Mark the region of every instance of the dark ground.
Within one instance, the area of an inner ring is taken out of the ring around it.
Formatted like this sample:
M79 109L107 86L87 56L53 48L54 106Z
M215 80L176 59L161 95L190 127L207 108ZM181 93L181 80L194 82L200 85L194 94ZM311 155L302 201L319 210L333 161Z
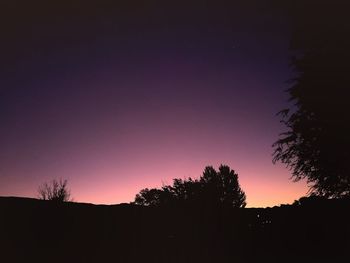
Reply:
M299 205L260 209L249 208L239 209L178 207L174 208L149 208L123 204L108 206L74 203L55 204L51 202L24 198L0 197L0 262L331 262L350 262L350 200L306 201Z

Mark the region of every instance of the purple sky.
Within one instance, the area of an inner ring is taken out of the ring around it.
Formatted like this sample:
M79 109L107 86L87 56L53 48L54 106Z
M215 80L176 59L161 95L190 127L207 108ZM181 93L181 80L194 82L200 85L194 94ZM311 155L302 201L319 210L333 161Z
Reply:
M79 0L54 6L43 2L38 6L18 2L8 5L6 20L11 23L3 35L3 47L0 54L3 59L0 88L0 195L35 196L38 184L56 178L67 178L75 201L110 204L131 201L141 188L162 186L177 177L199 177L206 165L227 164L238 173L240 182L247 195L248 206L271 206L290 202L306 194L306 183L293 183L289 178L291 173L282 166L272 164L272 144L284 128L274 114L287 106L286 82L292 75L288 66L289 23L282 9L274 8L270 3L257 1L246 4L226 2L217 2L211 5L201 2L163 6L151 2L141 5L139 1L126 4L107 2L88 6Z

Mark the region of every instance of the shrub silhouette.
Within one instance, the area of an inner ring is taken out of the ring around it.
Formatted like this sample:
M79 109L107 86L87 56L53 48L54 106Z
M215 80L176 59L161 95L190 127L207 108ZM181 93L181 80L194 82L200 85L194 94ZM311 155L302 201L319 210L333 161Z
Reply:
M39 199L46 200L48 200L58 202L66 202L71 201L71 196L70 191L67 187L68 182L67 180L63 180L61 179L58 181L54 179L49 183L46 182L39 186L38 191L39 195Z
M147 206L160 206L186 204L190 204L197 205L202 204L214 206L221 206L219 205L238 208L246 206L246 196L244 192L241 188L238 182L238 175L226 165L221 165L218 172L211 166L207 166L199 179L194 179L190 178L186 179L173 179L173 186L166 185L159 189L154 188L150 189L146 188L140 191L135 198L135 204Z

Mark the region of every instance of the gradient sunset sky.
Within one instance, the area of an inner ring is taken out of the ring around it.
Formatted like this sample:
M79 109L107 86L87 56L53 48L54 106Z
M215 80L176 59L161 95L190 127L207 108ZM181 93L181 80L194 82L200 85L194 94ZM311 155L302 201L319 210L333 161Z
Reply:
M19 196L36 197L38 185L55 178L68 179L74 201L101 204L113 204L132 201L140 189L172 183L172 178L199 177L205 166L227 164L238 173L241 186L246 193L249 207L272 206L292 202L308 192L305 182L292 183L290 171L280 164L272 165L272 144L285 129L279 122L278 111L289 106L286 81L293 76L289 65L290 22L285 11L273 1L178 1L165 4L160 1L90 1L74 1L8 1L2 9L1 26L0 121L0 196Z

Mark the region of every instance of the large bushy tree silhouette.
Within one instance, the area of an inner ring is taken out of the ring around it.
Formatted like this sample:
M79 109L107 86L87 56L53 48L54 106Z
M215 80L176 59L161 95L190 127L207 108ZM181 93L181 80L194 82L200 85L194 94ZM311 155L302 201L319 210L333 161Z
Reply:
M350 59L350 22L346 6L346 1L336 1L331 4L327 1L318 1L312 0L307 2L301 1L294 1L290 9L294 19L294 32L291 43L291 48L296 52L291 62L297 76L292 82L292 86L288 91L290 98L294 103L292 108L281 111L282 121L288 129L273 146L275 147L274 161L280 161L288 165L292 170L295 181L306 178L310 186L311 193L328 197L339 197L350 194L350 111L349 107Z
M135 198L135 204L150 206L176 205L183 204L219 206L221 205L236 208L245 207L246 203L246 196L244 192L241 188L238 181L238 175L226 165L221 165L218 172L211 166L206 167L200 179L194 179L190 178L186 179L174 179L172 186L168 185L163 186L161 189L143 189Z

